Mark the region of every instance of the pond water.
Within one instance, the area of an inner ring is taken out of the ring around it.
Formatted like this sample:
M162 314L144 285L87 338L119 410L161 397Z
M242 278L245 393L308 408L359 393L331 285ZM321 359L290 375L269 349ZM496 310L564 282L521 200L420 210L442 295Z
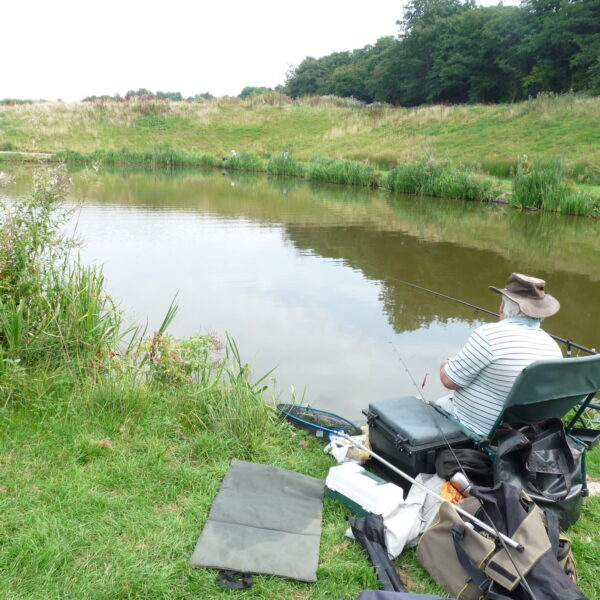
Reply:
M179 312L169 331L178 336L213 332L223 340L226 331L232 335L257 378L275 367L270 379L275 397L289 402L293 386L297 399L363 423L361 412L371 401L416 393L403 361L419 385L426 379L423 396L432 399L444 392L438 380L438 362L456 353L474 327L493 318L473 309L403 285L397 279L408 281L495 311L501 298L487 289L488 284L502 286L512 270L532 274L547 279L547 290L562 301L561 312L544 323L546 330L589 347L600 347L600 221L517 211L508 208L456 201L399 196L358 188L309 184L300 180L198 170L153 171L101 168L98 173L85 169L74 172L70 201L78 205L76 216L83 262L104 265L108 291L119 301L129 321L148 322L150 329L158 327L176 293ZM5 198L25 193L31 185L31 170L14 166L17 184L0 190Z

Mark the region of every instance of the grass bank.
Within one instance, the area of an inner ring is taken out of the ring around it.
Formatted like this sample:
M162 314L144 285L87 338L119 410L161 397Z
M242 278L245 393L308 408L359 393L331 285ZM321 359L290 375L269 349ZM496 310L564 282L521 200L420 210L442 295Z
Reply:
M600 210L600 135L595 124L600 114L600 99L570 95L559 96L545 95L519 104L488 106L432 106L408 109L379 105L364 105L354 100L331 97L309 97L294 101L279 93L244 100L231 98L186 102L136 98L125 101L101 101L81 103L36 103L0 106L0 161L30 157L19 152L53 153L55 158L72 162L161 166L214 166L303 177L313 180L358 185L377 185L405 192L481 200L500 199L517 206L577 214L598 214ZM535 165L539 183L522 185L524 165ZM560 195L546 189L555 186L546 173L560 163Z
M189 567L189 558L232 457L280 466L324 479L333 461L322 452L322 444L279 423L265 405L236 390L206 392L196 387L153 389L131 381L115 380L80 385L66 396L33 404L0 408L3 435L0 439L0 532L2 536L0 544L0 595L8 600L36 600L46 598L105 600L187 600L191 598L231 598L232 592L215 586L216 571ZM336 502L325 500L318 580L316 584L304 584L275 577L256 576L254 587L244 592L245 598L354 599L362 589L379 587L368 560L358 544L344 538L347 512ZM600 521L600 500L590 499L578 524L567 534L573 540L581 587L591 599L600 595L600 555L595 540ZM413 551L407 551L395 562L413 592L441 593L417 563ZM599 475L597 455L592 462L592 473ZM251 406L251 412L239 415L238 408Z
M308 97L293 101L280 93L246 99L225 98L195 102L174 102L133 98L124 102L40 103L0 106L0 150L54 153L69 148L86 153L96 150L111 150L125 147L140 151L167 145L189 152L203 153L218 157L229 155L232 149L254 153L264 158L286 151L305 162L317 155L365 162L387 171L398 164L416 162L429 156L455 164L476 165L491 175L508 176L515 171L523 155L546 163L560 157L575 178L599 181L600 175L600 133L596 125L600 114L600 99L567 94L562 96L543 95L522 103L499 105L428 106L409 109L379 105L364 105L353 100L330 97Z
M176 311L170 308L158 332L124 331L120 313L104 293L102 273L69 260L74 242L64 237L65 212L61 201L67 182L61 169L38 176L32 195L2 208L0 244L0 567L0 597L12 600L47 598L103 600L229 598L233 592L215 586L215 571L189 568L189 558L232 457L271 464L323 478L333 463L317 440L306 437L279 420L269 404L263 377L253 377L231 338L222 345L205 335L176 341L166 330ZM338 503L325 500L318 583L306 584L261 575L244 595L251 598L354 598L362 589L378 587L375 574L359 545L344 538L346 512ZM571 532L583 588L591 598L600 593L600 556L593 537L599 526L600 501L592 498L576 527ZM398 561L412 590L419 592L440 592L416 562L413 552L406 552ZM598 452L589 457L591 474L600 473Z

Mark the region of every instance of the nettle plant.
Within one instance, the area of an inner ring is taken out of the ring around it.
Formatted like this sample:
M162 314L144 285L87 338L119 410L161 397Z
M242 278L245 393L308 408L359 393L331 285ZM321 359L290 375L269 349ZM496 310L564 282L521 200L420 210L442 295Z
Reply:
M177 386L196 383L207 386L219 380L222 366L222 362L218 354L222 349L222 345L219 340L212 336L192 336L179 341L172 335L158 331L146 339L140 348L144 354L147 378L155 384L169 386Z

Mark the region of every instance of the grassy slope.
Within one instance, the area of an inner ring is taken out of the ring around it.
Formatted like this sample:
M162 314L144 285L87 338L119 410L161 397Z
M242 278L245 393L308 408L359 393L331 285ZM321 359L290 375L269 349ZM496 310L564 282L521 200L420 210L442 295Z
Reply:
M560 157L580 171L600 173L600 98L587 98L568 95L557 97L544 97L514 105L433 106L414 109L346 107L325 99L293 103L283 100L269 104L260 98L249 100L224 99L195 103L143 102L97 104L85 103L70 104L50 103L0 107L0 149L53 152L68 148L81 151L127 147L134 149L152 148L162 144L217 155L228 154L231 149L253 151L265 156L290 149L298 159L307 159L317 154L343 158L366 159L386 167L402 161L412 161L429 154L459 162L481 164L497 174L506 171L524 154L544 160Z
M170 392L160 394L141 387L86 386L60 406L0 409L3 433L0 446L0 596L9 600L36 600L40 598L101 600L230 598L232 593L214 585L215 571L189 568L189 557L232 456L277 465L324 479L333 461L321 451L322 443L277 423L265 428L265 440L242 453L237 441L202 427L193 417L195 403L203 401L197 392ZM258 576L254 587L244 592L245 598L354 599L362 589L378 586L369 562L359 545L344 538L346 510L336 502L325 500L318 583L305 584L274 577ZM592 541L599 526L600 498L590 500L581 519L569 535L574 544L582 588L591 599L600 595L600 551ZM407 551L396 561L413 592L441 592L415 561L414 551ZM598 452L591 459L591 472L599 474Z

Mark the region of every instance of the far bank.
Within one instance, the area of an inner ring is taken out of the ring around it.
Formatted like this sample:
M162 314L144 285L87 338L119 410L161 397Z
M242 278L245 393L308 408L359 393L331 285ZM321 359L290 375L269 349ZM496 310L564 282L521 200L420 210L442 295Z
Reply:
M120 102L40 103L0 106L0 151L50 153L56 158L73 162L203 166L214 166L298 176L313 180L377 186L404 192L483 200L504 199L517 205L580 214L597 213L600 178L600 99L569 94L562 96L545 95L517 104L494 105L430 106L411 109L381 105L366 105L354 100L331 97L308 97L293 101L282 94L269 94L244 100L229 98L191 102L178 102L142 97ZM22 155L2 154L1 159L21 159ZM521 176L516 195L510 183Z

